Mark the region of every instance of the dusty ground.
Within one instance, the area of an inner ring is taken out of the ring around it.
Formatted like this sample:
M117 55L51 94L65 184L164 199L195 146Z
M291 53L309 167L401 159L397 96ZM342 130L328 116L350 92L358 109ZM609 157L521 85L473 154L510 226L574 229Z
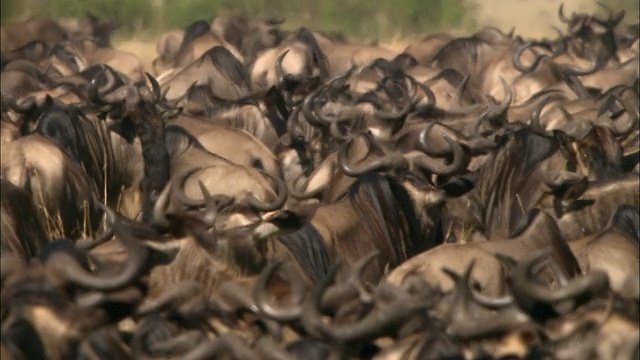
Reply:
M563 28L561 23L558 18L557 13L560 4L564 2L564 12L568 17L573 12L592 12L597 6L594 0L478 0L479 6L476 16L476 21L480 24L488 25L507 30L515 26L515 33L525 37L533 37L556 36L550 25L554 25Z
M477 0L478 6L475 16L476 23L480 26L484 25L497 27L506 32L515 26L515 33L524 37L552 37L556 35L550 25L561 26L557 13L558 7L564 2L565 15L569 16L573 11L591 11L596 8L595 1L591 0ZM122 40L117 40L114 45L120 49L137 55L142 61L146 68L150 70L150 65L156 54L155 44L157 37L147 37ZM408 40L395 38L382 44L393 50L400 52L408 45Z
M114 43L114 47L120 50L134 54L141 60L145 69L151 73L151 64L157 55L156 46L157 37L146 37L144 38L135 38L128 40L115 39Z

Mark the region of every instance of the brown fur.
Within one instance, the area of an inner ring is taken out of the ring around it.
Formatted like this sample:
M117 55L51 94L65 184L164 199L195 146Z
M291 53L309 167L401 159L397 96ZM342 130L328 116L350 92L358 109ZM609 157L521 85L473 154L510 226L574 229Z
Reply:
M94 201L97 190L77 163L68 158L58 147L48 140L38 135L31 135L11 142L3 146L1 167L2 171L2 177L20 188L28 189L38 210L38 217L42 224L47 224L47 233L76 238L85 231L89 233L94 230L98 223L97 212ZM88 226L84 227L85 207L88 215ZM58 216L63 221L60 225Z

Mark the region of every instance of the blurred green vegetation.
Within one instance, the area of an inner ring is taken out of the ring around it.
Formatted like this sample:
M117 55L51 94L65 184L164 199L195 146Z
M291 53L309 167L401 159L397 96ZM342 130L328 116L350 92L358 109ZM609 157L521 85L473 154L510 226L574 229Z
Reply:
M474 28L473 15L476 0L391 0L387 1L355 0L309 0L305 1L275 0L2 0L2 22L15 18L25 18L33 16L57 16L80 17L90 12L100 17L111 18L123 25L119 32L128 35L135 33L147 33L152 34L174 27L183 27L199 19L212 19L217 15L241 13L256 16L282 18L287 20L284 27L291 29L303 26L319 30L339 32L354 38L379 39L431 32L453 27L468 29Z
M152 35L173 27L183 27L197 20L210 19L220 15L241 13L254 16L287 19L283 27L289 29L305 26L315 30L341 33L353 39L385 39L431 33L445 29L476 30L475 11L482 0L392 0L382 1L360 0L308 0L302 1L280 0L0 0L2 24L11 19L23 19L33 16L55 16L82 17L89 12L101 17L113 19L122 25L117 36ZM624 23L629 24L638 22L638 0L599 0L616 11L622 9L626 11ZM606 14L604 10L592 3L588 8L596 8L600 14Z

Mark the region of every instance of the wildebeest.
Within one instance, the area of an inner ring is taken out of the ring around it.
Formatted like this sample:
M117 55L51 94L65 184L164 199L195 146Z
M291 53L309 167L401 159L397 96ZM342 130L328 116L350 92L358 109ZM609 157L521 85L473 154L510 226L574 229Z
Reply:
M398 54L383 47L335 37L304 27L288 33L279 20L220 14L211 21L194 19L186 28L170 32L159 43L157 64L172 66L157 78L145 73L140 60L109 47L110 21L61 19L33 20L51 31L6 39L25 42L2 51L2 324L1 355L34 358L335 358L580 358L631 359L638 352L638 136L637 37L620 26L622 12L603 16L581 13L565 16L562 7L559 15L566 26L553 39L523 38L514 31L485 27L469 35L434 34L421 38Z

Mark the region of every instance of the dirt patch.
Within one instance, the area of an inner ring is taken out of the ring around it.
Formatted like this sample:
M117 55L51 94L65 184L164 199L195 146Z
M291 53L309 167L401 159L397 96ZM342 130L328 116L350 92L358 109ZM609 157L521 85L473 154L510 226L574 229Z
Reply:
M151 63L157 57L156 46L156 38L135 38L127 40L114 40L114 46L116 49L136 55L141 61L146 71L152 73Z
M556 37L555 33L551 25L558 26L561 30L565 27L559 20L557 14L560 4L564 2L564 12L568 16L573 12L593 12L597 5L594 1L588 0L482 0L476 12L476 20L479 25L486 25L496 27L505 31L515 27L515 34L525 37Z

